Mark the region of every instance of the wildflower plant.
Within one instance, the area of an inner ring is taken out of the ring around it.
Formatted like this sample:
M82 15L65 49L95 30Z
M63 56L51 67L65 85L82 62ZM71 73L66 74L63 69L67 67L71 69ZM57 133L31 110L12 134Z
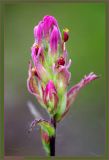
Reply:
M29 131L33 130L33 129L36 125L40 125L41 137L43 146L47 154L51 156L55 156L55 146L56 130L56 126L66 115L81 89L92 81L98 78L98 76L92 72L89 74L83 77L83 79L69 90L67 89L70 82L71 76L71 72L70 74L69 68L71 64L71 59L68 60L68 55L66 47L66 42L68 41L69 37L69 31L67 28L63 29L62 34L60 31L57 20L53 17L47 15L39 22L37 26L34 27L34 43L31 48L31 55L33 63L30 60L29 65L27 84L28 89L30 93L34 95L41 106L47 111L50 118L49 120L40 119L36 119L31 123Z

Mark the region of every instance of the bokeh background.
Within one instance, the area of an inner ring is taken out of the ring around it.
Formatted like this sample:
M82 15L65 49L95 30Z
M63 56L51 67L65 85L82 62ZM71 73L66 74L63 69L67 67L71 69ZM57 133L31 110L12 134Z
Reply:
M105 3L49 3L7 4L5 7L5 25L4 29L5 33L5 47L4 45L5 52L4 56L5 70L5 155L10 156L44 156L45 154L41 142L39 129L35 129L30 135L27 132L29 125L34 118L28 107L28 102L33 104L43 117L48 118L48 116L44 110L40 106L37 102L34 96L33 96L27 91L26 82L28 74L28 62L31 57L30 48L34 42L33 31L34 26L42 19L44 15L52 15L57 19L61 30L66 27L70 29L70 37L67 43L67 47L69 55L73 62L70 70L72 74L71 82L69 88L73 85L81 80L85 74L93 71L103 76L98 80L93 82L82 90L81 91L67 116L62 122L58 124L56 144L56 156L94 156L103 155L105 152L105 83L105 22Z

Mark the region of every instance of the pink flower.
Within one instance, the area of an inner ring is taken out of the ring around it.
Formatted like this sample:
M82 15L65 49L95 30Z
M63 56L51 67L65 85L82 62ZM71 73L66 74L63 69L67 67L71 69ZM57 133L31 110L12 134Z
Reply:
M45 104L48 108L49 111L52 112L56 110L58 102L58 97L56 88L52 80L49 80L49 81L46 86L44 92L44 100Z
M35 74L35 68L33 68L31 62L29 62L29 68L28 73L27 86L29 92L35 96L40 104L43 104L43 99L41 98L38 86L35 80L35 76L36 72Z
M38 47L40 46L35 43L32 47L31 49L31 53L32 59L34 63L35 64L41 62L39 63L43 63L44 59L44 51L42 47Z
M62 116L63 118L69 110L71 106L75 100L81 88L82 88L94 80L98 79L100 76L98 76L92 72L88 75L86 76L84 76L84 77L81 81L72 87L67 93L67 102L66 109Z
M71 60L68 61L70 62L66 62L66 59L65 58L61 56L62 57L59 57L55 65L54 71L55 69L58 75L57 77L59 82L61 82L61 83L63 87L63 89L66 89L67 85L68 86L71 76L71 74L68 69L69 69L69 68L71 64ZM57 85L59 90L60 86L59 88L60 84L60 83L57 83L59 84Z
M58 24L55 18L51 16L46 16L43 18L44 26L43 24L44 31L44 35L45 37L49 35L50 33L50 32L54 26L58 27Z
M59 36L59 32L57 28L57 27L54 26L50 36L50 45L51 53L53 53L53 54L57 52L58 48Z
M35 40L39 45L41 43L43 36L43 22L41 20L38 25L34 27L34 34Z

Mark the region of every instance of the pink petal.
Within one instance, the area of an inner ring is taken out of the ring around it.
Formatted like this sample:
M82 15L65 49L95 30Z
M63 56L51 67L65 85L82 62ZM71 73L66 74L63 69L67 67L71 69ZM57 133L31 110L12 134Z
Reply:
M31 53L32 59L34 63L35 64L36 63L40 63L38 62L43 63L44 61L44 53L43 48L38 46L37 44L33 44L32 48L31 49Z
M28 91L32 94L37 98L38 102L42 104L43 103L42 100L41 96L40 96L38 87L35 79L35 75L33 71L33 69L30 61L29 66L28 74L27 85Z
M59 32L57 28L57 27L54 26L52 33L51 31L50 40L50 48L52 53L56 53L58 48L59 36Z
M55 75L56 74L57 74L58 82L60 83L57 83L58 90L61 86L61 89L63 86L63 89L67 89L66 88L70 81L71 75L71 74L68 69L69 68L71 64L71 60L69 60L68 64L65 64L65 60L64 57L60 56L62 57L59 57L55 64L53 64L52 69Z
M43 81L43 82L47 82L48 81L50 76L46 69L44 67L41 63L36 63L35 65L36 69L39 79Z
M84 76L84 77L81 81L69 90L67 96L68 94L68 97L72 95L75 91L77 91L83 87L88 84L92 81L100 77L98 76L92 72L88 75L86 76Z
M38 88L34 78L34 73L32 71L32 67L31 63L29 63L29 67L28 76L27 83L27 87L30 93L35 94L33 95L38 95L39 93L38 92Z
M34 27L34 36L36 40L37 43L40 44L42 40L43 36L43 22L41 20L38 25Z
M52 80L50 80L47 84L45 89L46 97L49 93L50 96L50 98L52 93L56 93L56 89L54 84Z
M57 108L58 98L57 91L55 86L52 80L49 80L49 81L46 86L44 92L44 98L45 106L46 104L49 108L48 103L51 102L52 102L54 106L53 110L55 110ZM52 109L52 108L51 107L51 109Z
M81 88L82 88L94 80L100 77L98 76L92 72L88 75L86 76L84 76L84 77L81 81L70 89L67 94L67 104L66 109L63 115L62 116L63 118L65 114L66 116L66 114L69 110L70 107L75 100L77 95L78 95L79 92Z
M44 52L43 48L38 46L38 49L36 50L37 45L33 44L32 48L31 49L32 53L31 54L33 62L34 62L35 68L37 72L37 76L40 80L44 80L44 81L48 80L49 76L49 74L46 69L45 69L43 65L44 61Z
M43 20L44 24L43 26L45 38L50 32L50 28L51 30L53 26L58 26L58 24L55 18L52 16L46 15L48 16L44 16Z
M71 74L68 70L66 66L60 66L59 70L58 71L58 79L62 81L63 81L64 87L66 88L70 81L71 75Z

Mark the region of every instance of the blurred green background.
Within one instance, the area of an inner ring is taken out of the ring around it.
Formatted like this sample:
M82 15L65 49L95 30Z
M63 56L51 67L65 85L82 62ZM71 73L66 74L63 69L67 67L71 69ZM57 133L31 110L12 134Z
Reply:
M44 15L53 15L58 21L59 26L61 30L66 27L70 29L70 37L67 43L67 48L69 55L73 62L70 70L72 74L71 82L69 88L73 85L81 80L85 74L87 74L92 71L103 76L98 80L93 82L81 91L65 119L58 125L56 145L56 156L94 156L103 155L105 152L105 83L105 56L106 52L105 45L105 7L105 3L55 3L50 3L7 4L5 7L5 24L4 28L5 38L5 47L4 45L5 52L4 56L5 70L5 155L35 155L37 156L46 155L42 147L39 130L37 129L28 136L27 131L29 125L34 118L28 108L27 102L31 101L46 119L47 115L36 101L35 97L33 96L27 91L26 82L28 74L28 62L31 57L30 48L34 42L33 31L34 26L42 19Z

